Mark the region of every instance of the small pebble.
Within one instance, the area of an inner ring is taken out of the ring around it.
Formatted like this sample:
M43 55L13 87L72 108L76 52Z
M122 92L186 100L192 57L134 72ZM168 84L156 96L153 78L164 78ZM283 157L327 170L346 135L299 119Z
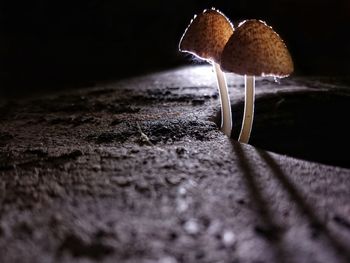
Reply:
M122 187L128 186L130 185L132 180L128 177L121 176L119 177L113 177L112 176L111 181Z
M188 209L189 205L188 201L187 201L183 199L178 199L177 202L177 211L180 212L184 212Z
M232 231L228 230L226 232L225 230L222 236L222 241L224 245L224 246L229 247L233 246L234 245L236 241L236 237L234 233Z
M188 221L184 224L184 228L187 233L191 235L195 235L198 234L200 229L198 223L196 222L197 221L192 219Z
M160 258L158 262L161 263L177 263L177 261L174 257L168 256L164 256L166 257Z
M178 175L168 175L167 177L166 175L166 180L169 184L176 185L180 183L182 179L182 177Z
M185 187L182 186L178 188L178 194L182 196L186 195L187 191Z
M180 156L181 156L185 155L187 151L186 150L186 149L182 147L178 147L177 149L176 147L176 153Z

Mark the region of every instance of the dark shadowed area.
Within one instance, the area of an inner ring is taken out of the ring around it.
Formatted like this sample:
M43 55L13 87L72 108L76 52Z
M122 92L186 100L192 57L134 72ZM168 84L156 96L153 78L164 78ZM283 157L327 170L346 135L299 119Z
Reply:
M0 1L0 90L2 95L26 95L38 90L49 90L80 86L91 86L98 82L115 80L187 63L190 59L178 53L177 48L178 42L185 28L195 13L201 12L205 8L216 7L230 17L236 26L242 19L255 18L264 20L276 30L286 42L294 59L297 75L345 75L350 72L348 64L350 57L350 41L348 37L350 2L346 0L333 1L329 0L284 0L246 1L242 0L230 1L225 0L211 1L188 0L164 1L159 0L147 1L92 1L45 1L41 0L27 1L7 1Z

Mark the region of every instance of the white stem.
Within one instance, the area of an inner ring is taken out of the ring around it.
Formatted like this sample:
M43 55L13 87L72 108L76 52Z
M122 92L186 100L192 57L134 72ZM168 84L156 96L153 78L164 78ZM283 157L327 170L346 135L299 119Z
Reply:
M217 78L217 82L219 91L221 107L221 130L229 137L231 136L232 126L231 108L229 96L225 76L221 69L220 68L219 64L213 62L214 71L215 71Z
M248 143L249 140L253 122L254 114L254 109L255 87L255 77L253 76L249 76L245 75L245 98L244 113L242 126L238 141L244 143Z

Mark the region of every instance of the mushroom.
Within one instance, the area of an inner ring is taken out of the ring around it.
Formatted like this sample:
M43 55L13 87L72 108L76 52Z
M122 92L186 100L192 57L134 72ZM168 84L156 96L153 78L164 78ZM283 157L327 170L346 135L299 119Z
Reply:
M226 80L224 74L221 70L219 65L223 49L228 40L233 33L234 29L228 18L219 11L213 8L209 10L205 10L199 15L194 17L184 33L180 41L179 46L179 51L190 53L201 59L205 60L212 64L216 74L218 87L220 96L221 110L221 129L227 136L231 136L232 124L231 109L230 102Z
M228 41L222 53L221 62L221 69L225 72L232 72L245 76L245 100L243 121L241 131L238 140L243 143L248 143L252 127L254 114L255 76L270 76L282 78L287 76L293 72L293 62L290 54L286 46L283 41L275 31L264 22L259 20L246 20L239 24L235 31Z

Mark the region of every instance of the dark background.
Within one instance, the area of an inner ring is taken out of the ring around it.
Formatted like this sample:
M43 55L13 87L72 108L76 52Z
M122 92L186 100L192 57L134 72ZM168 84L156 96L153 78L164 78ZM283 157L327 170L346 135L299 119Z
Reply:
M226 14L236 26L241 19L255 18L264 20L276 30L286 42L295 62L296 75L322 75L343 76L349 74L350 44L349 36L350 30L350 0L344 0L222 0L214 1L184 0L168 1L160 0L138 1L87 0L69 1L53 1L41 0L25 1L7 0L0 3L0 95L17 95L30 94L39 90L49 91L55 89L88 85L93 85L98 82L110 81L190 63L189 58L177 51L178 42L184 30L195 13L214 6Z

